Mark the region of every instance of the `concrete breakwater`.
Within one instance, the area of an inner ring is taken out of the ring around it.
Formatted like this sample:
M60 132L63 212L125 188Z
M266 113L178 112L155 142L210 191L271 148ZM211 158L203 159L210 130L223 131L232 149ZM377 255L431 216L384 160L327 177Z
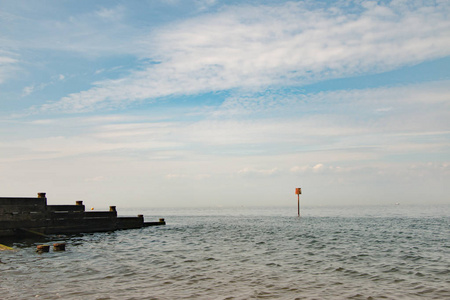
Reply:
M38 193L38 198L8 197L0 197L0 236L40 235L53 234L87 233L92 232L111 231L121 229L130 229L150 226L165 225L164 219L160 219L156 222L144 222L143 214L136 217L118 217L115 205L110 207L110 211L86 211L82 201L76 201L76 205L47 205L46 193Z

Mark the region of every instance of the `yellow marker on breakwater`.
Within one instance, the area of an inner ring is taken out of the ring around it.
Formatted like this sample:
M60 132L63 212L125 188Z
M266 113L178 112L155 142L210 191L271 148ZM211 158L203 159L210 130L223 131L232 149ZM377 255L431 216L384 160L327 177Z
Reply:
M5 250L14 250L14 249L5 245L1 244L0 245L0 251Z

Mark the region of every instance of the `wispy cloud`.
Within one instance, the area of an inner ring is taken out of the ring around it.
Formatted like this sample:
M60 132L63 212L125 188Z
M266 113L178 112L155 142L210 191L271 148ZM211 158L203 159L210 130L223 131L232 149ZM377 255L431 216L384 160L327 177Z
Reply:
M25 97L31 94L32 94L35 89L35 86L34 85L30 85L30 86L25 87L22 92L22 97Z
M357 12L349 12L346 7L336 6L325 8L290 2L273 6L246 6L227 7L217 13L181 22L139 37L141 55L159 63L146 66L121 79L98 82L89 90L71 94L55 102L44 105L39 109L46 111L80 112L118 106L137 100L150 99L172 95L185 95L224 90L239 89L261 90L282 85L302 85L326 79L352 76L359 74L380 72L445 56L450 54L450 20L448 16L450 4L443 2L432 5L405 5L397 1L383 6L364 1ZM136 39L130 43L136 45Z
M85 56L92 57L122 53L136 53L136 45L131 42L137 30L123 20L126 13L124 6L103 7L99 5L81 5L79 10L66 10L63 3L55 2L51 3L52 9L44 9L40 4L29 3L25 9L23 5L9 4L10 12L6 21L0 19L0 23L7 25L9 30L2 34L2 48L21 50L30 49L36 51L64 51L68 53L77 53ZM86 10L86 6L92 8Z
M310 159L309 153L315 153L314 166L335 161L389 159L389 156L404 154L412 155L421 153L423 159L444 152L448 145L450 112L447 108L450 102L450 82L445 81L401 87L313 93L305 95L292 95L288 98L274 94L269 97L232 97L213 110L206 110L197 116L196 121L175 118L171 115L164 115L157 111L143 115L115 115L36 120L22 126L30 134L35 133L39 137L0 144L5 149L17 148L28 149L31 159L43 159L84 155L128 155L130 151L147 159L166 159L189 160L204 157L233 157L270 156L274 158L301 153ZM254 173L258 170L269 170L282 167L275 164L271 166L241 167L242 173ZM4 157L19 160L27 158L18 152ZM394 107L386 113L377 112L378 107ZM199 112L202 108L196 107L184 111L187 115L191 110ZM47 132L44 137L41 132Z
M0 36L0 82L3 88L0 103L10 117L0 118L0 179L8 192L33 193L45 186L64 198L75 190L99 201L115 201L142 205L175 203L208 205L212 201L228 205L275 203L273 199L292 198L292 187L300 182L311 199L325 202L376 203L380 198L421 202L424 196L442 202L446 201L449 174L448 151L450 147L450 82L446 68L450 55L450 1L248 1L172 0L167 1L120 1L113 4L84 2L75 9L66 2L52 1L52 8L32 2L26 7L16 1L5 2L0 13L0 25L9 29Z
M49 82L43 82L39 84L32 84L23 88L21 97L26 97L36 92L36 91L40 91L43 90L48 87L56 84L60 82L65 80L66 77L62 74L60 74L56 76L53 76Z
M19 61L13 53L5 51L0 50L0 84L4 83L5 81L6 80L14 76L19 69L18 65Z
M116 22L121 20L124 16L125 7L121 6L117 6L113 8L107 8L103 7L96 11L95 12L96 15L108 22L112 21Z
M280 171L276 168L266 169L258 169L247 167L246 168L239 170L237 173L242 176L272 176L279 172Z

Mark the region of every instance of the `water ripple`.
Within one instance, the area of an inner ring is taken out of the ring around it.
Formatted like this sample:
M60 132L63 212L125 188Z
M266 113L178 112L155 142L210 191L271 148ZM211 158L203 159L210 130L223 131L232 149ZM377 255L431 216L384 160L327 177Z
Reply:
M1 253L0 276L0 290L4 298L25 299L71 299L76 298L99 299L340 299L420 298L441 299L450 297L448 274L450 268L448 218L375 218L307 217L303 218L264 216L169 216L167 226L54 238L67 242L67 251L38 254L34 251L36 245L23 242L14 245L19 251Z

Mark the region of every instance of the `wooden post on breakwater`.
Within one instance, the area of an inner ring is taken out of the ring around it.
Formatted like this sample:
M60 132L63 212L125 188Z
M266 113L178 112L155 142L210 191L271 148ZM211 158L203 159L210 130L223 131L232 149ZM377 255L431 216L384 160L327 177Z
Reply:
M56 251L65 251L65 248L66 244L64 243L54 243L53 246L53 250Z
M48 245L38 245L36 251L36 252L41 253L45 252L49 252L50 246Z

